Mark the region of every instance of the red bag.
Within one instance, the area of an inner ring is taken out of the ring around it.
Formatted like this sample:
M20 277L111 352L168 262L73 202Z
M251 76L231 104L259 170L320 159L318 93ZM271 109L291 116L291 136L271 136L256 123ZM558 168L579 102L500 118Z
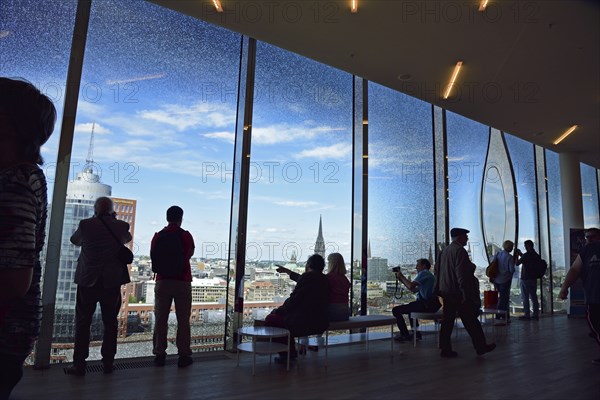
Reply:
M484 308L490 308L495 309L497 308L498 300L498 291L492 290L487 290L485 291L484 292Z

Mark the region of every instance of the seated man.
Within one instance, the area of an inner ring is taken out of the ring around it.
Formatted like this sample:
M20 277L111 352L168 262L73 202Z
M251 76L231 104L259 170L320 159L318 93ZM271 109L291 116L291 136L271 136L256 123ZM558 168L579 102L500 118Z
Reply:
M417 294L417 300L406 304L394 307L392 311L397 320L397 325L401 333L394 339L398 341L408 341L412 340L412 336L410 335L404 320L403 314L409 314L412 312L436 312L441 306L437 296L433 291L435 280L434 275L430 272L431 264L427 259L418 259L416 265L417 275L413 281L406 278L399 269L394 271L398 280L402 282L410 291ZM409 318L411 326L413 326L413 319Z
M298 281L295 288L283 305L274 310L266 317L265 322L267 326L282 327L289 330L292 338L323 333L328 325L327 307L329 294L327 278L322 272L325 266L325 261L320 255L314 254L308 258L305 268L305 272L301 275L283 267L278 267L277 272L289 274L291 279ZM294 340L290 340L290 358L297 357ZM287 355L284 351L275 361L281 363L287 363Z

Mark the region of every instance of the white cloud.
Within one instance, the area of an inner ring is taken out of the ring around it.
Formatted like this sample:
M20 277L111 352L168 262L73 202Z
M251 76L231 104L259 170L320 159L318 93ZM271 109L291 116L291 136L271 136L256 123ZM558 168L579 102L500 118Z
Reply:
M11 35L12 32L8 30L0 30L0 39L3 39Z
M340 143L329 146L317 147L309 150L305 150L300 152L295 158L310 158L329 159L333 158L338 159L342 159L347 157L351 153L352 147L350 144L343 143Z
M75 134L90 134L93 126L94 134L104 135L113 133L109 129L102 125L98 123L88 123L80 123L75 126Z
M148 110L143 110L138 113L142 118L175 127L177 130L182 131L192 127L224 127L235 123L235 112L225 105L212 104L206 103L197 103L190 106L186 106L177 104L170 104L162 106L160 109Z
M292 142L298 140L305 140L312 139L318 135L321 135L325 133L339 131L344 131L346 129L327 126L310 127L300 126L293 126L286 124L274 124L266 127L253 127L252 134L252 142L257 144L268 145Z
M232 132L224 131L220 131L222 132L214 132L202 135L208 138L221 140L230 143L234 143L235 139L235 134Z
M161 73L157 74L147 75L136 77L117 80L107 80L106 83L108 85L120 84L124 84L128 83L148 80L159 79L164 77L167 75L164 73Z

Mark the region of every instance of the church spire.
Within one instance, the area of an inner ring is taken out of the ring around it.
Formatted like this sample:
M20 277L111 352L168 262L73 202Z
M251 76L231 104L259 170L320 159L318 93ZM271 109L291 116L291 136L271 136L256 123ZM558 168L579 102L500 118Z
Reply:
M315 245L314 249L314 253L321 255L324 259L325 257L325 244L322 231L322 216L320 216L318 234Z

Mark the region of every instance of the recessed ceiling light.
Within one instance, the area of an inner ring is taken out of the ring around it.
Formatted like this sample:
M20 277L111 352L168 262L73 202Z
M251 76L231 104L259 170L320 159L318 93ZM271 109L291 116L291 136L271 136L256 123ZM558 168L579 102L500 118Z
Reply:
M217 12L222 13L223 11L222 4L221 6L220 0L213 0L213 3Z
M351 0L351 13L357 13L358 11L358 0Z
M412 75L410 74L400 74L402 75L398 75L397 79L403 81L408 81L412 79Z
M485 11L486 8L489 1L487 0L481 0L480 3L478 11L482 12Z

